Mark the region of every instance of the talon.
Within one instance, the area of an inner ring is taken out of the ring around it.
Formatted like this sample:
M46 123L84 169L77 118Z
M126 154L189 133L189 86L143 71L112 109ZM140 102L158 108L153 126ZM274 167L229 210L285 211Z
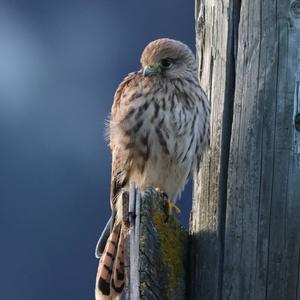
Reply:
M174 210L176 214L182 213L181 212L181 210L176 206L174 202L170 201L167 194L159 189L160 188L155 188L156 191L161 194L162 197L164 202L164 206L166 217L165 222L167 222L169 218L173 213Z
M174 202L171 203L172 209L174 209L176 213L176 214L180 214L181 212L180 208L177 206L176 206Z
M168 208L168 211L169 215L173 215L172 214L174 210L176 214L182 213L181 212L181 210L176 206L174 202L173 202L168 199L166 199L166 204Z

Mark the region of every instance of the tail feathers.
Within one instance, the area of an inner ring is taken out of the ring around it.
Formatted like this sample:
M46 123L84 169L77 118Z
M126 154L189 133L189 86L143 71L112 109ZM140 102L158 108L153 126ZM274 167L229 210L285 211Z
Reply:
M112 277L111 284L113 288L116 292L121 293L124 287L124 279L125 275L124 266L124 234L121 230L120 234L118 246L117 250L116 259L114 263Z
M96 281L96 300L115 300L119 298L124 286L124 234L122 231L121 224L117 224L119 225L114 225L113 229L108 239L103 253L99 263L98 271Z

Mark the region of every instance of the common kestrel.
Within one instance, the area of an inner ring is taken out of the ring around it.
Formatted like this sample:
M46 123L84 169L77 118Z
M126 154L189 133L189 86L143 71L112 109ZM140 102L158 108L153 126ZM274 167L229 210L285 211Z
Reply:
M207 97L199 85L195 58L189 47L179 41L163 38L154 41L147 45L142 54L141 59L142 68L137 72L129 74L120 84L115 94L109 124L109 143L112 153L112 168L111 191L110 199L112 211L110 234L100 260L96 281L96 299L118 299L124 285L124 236L126 232L126 227L122 221L122 193L128 190L130 183L134 182L138 188L142 191L151 186L165 192L169 198L175 200L183 189L190 175L198 169L202 154L209 142L209 119L210 109Z

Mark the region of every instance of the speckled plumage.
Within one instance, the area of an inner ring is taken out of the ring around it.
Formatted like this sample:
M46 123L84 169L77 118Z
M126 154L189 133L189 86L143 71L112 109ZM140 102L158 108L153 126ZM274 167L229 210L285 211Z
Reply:
M175 200L183 189L189 177L199 166L202 154L208 144L209 138L209 105L205 94L198 83L195 57L188 47L180 42L168 39L159 39L149 44L145 49L141 58L142 69L135 73L131 73L125 78L116 91L109 124L109 142L112 153L112 169L111 202L114 219L114 226L101 259L97 275L96 292L96 299L118 299L119 292L118 288L124 283L119 279L117 289L114 280L113 268L119 273L123 273L114 267L124 259L121 251L117 256L117 249L123 248L122 242L125 232L122 222L122 208L120 198L122 191L128 190L129 183L134 181L138 188L143 191L149 186L153 186L165 192L169 198ZM106 287L109 291L108 296L104 296ZM110 244L110 240L114 240L115 248ZM107 255L109 247L113 255ZM102 278L102 285L98 283ZM108 258L115 257L115 260Z

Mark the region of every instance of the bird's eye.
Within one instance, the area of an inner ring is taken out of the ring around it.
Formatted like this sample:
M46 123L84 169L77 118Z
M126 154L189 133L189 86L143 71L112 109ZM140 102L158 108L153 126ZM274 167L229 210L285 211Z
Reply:
M172 60L170 59L162 59L160 65L161 63L161 67L165 69L169 69L172 65Z

